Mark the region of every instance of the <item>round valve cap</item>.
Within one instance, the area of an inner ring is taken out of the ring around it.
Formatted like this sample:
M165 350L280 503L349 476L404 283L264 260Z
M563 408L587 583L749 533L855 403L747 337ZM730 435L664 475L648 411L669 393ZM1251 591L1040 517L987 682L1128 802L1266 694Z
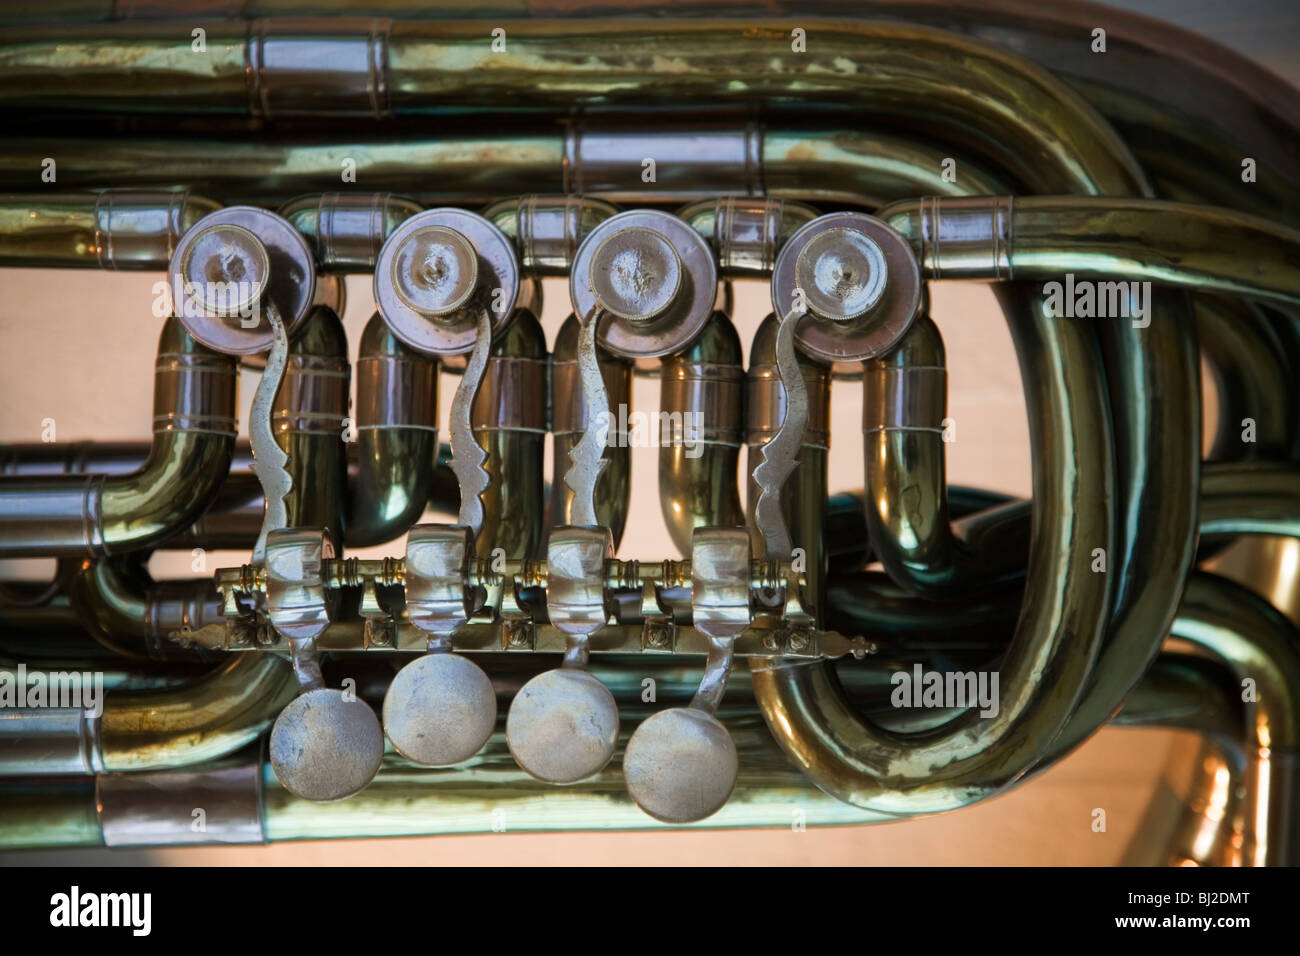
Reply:
M174 310L189 333L203 345L226 354L253 355L266 352L274 341L274 332L266 313L273 305L292 339L317 300L319 290L314 255L301 233L282 217L255 206L231 206L208 214L192 226L178 241L168 268Z
M465 761L482 749L494 729L497 713L496 697L490 680L480 666L466 658L450 652L423 655L401 669L391 683L383 704L383 725L389 739L401 755L414 762L429 766L450 766Z
M610 311L630 322L644 321L660 314L673 303L682 283L682 268L680 258L670 242L660 233L645 227L631 227L611 233L595 251L590 264L590 282L599 302Z
M314 802L332 802L352 796L369 784L379 769L384 751L383 733L378 720L369 705L336 689L320 688L302 694L287 705L275 721L270 740L270 758L275 774L283 786L293 794Z
M180 263L180 274L185 292L202 308L215 316L224 317L235 316L257 304L264 292L270 277L270 258L265 246L250 230L232 223L215 225L200 231L192 240Z
M661 711L644 721L631 736L624 755L623 767L628 793L639 807L652 817L668 823L689 823L707 818L723 807L733 791L738 773L738 754L729 733L716 717L699 709L682 707Z
M509 711L506 730L509 749L521 768L542 781L559 784L576 782L597 772L605 766L614 752L619 728L618 708L613 695L596 677L585 671L574 669L555 669L533 677L518 692Z
M392 281L394 290L404 303L417 313L435 317L454 313L462 307L474 293L478 280L478 262L476 253L465 237L454 229L434 225L413 232L396 250L391 260Z
M794 332L799 349L811 357L828 364L861 362L889 352L904 336L921 309L923 285L919 263L908 241L885 222L863 213L840 212L823 215L804 224L787 241L776 258L771 281L772 306L779 318L796 309L807 313Z
M880 300L886 286L887 266L883 251L873 239L860 230L838 227L820 233L810 239L796 262L796 282L805 292L810 312L837 321L848 321L859 317L874 307Z

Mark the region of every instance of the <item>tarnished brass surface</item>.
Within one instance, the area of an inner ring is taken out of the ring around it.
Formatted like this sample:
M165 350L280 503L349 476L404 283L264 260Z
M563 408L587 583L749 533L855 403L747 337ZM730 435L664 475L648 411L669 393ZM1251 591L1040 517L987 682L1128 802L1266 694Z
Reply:
M489 361L473 407L471 450L486 453L478 555L465 568L464 593L487 598L445 634L446 649L474 652L504 700L517 694L541 709L454 768L416 771L396 757L349 803L320 807L325 797L361 788L380 762L378 733L367 723L362 760L340 791L322 759L291 768L281 747L272 755L293 798L255 756L241 762L230 821L260 805L266 827L238 825L249 839L646 825L622 795L617 709L631 710L623 731L667 726L638 702L638 677L662 678L663 706L720 696L731 655L749 658L719 714L708 752L730 735L739 754L739 790L709 825L788 824L792 804L811 823L864 822L959 808L1048 769L1119 713L1121 722L1192 728L1207 738L1188 802L1152 859L1233 865L1294 862L1299 678L1292 625L1260 598L1193 569L1232 535L1300 535L1291 372L1300 363L1299 113L1280 84L1212 47L1119 15L1106 58L1083 53L1085 14L1006 0L695 4L698 16L573 18L553 0L476 11L505 27L509 50L493 50L479 21L414 18L431 16L401 0L365 19L278 19L280 0L240 9L255 21L213 21L201 62L174 22L16 22L0 38L0 92L22 138L0 152L0 264L151 269L216 200L279 206L323 270L371 271L384 241L426 202L490 203L484 220L531 276L572 272L579 244L615 213L614 200L678 211L692 242L720 274L768 277L783 244L815 214L877 212L912 243L924 277L991 279L1015 339L1029 414L1033 502L999 502L946 487L944 348L928 314L864 368L865 509L829 499L830 377L857 370L799 359L783 346L789 400L775 368L777 311L758 329L741 398L739 343L724 313L665 349L634 334L622 353L662 357L660 411L704 413L702 455L682 442L660 449L660 506L684 554L693 528L744 525L735 485L742 413L751 469L808 399L797 464L779 492L792 559L752 563L747 594L755 616L722 652L707 620L692 621L700 591L689 561L588 561L585 575L541 558L544 530L570 524L573 494L562 480L577 440L591 434L576 364L578 317L596 336L600 314L582 308L557 337L549 365L541 326L526 307L476 353ZM227 756L262 733L291 691L281 657L314 695L332 695L297 737L319 744L368 707L332 712L340 692L326 690L318 651L353 666L428 645L403 559L320 558L311 635L284 613L283 574L254 559L207 582L151 582L123 552L227 540L242 548L258 489L230 473L235 364L194 344L174 320L165 324L156 391L156 435L148 460L132 474L110 453L102 470L69 460L14 466L0 479L0 555L61 555L59 588L4 588L0 623L49 641L75 625L119 657L236 654L200 684L115 696L102 724L102 753L83 750L84 721L42 724L81 772L183 767L161 789L203 789L220 769L193 763ZM292 475L286 534L379 544L400 536L437 491L437 364L372 322L360 346L355 480L348 486L347 345L337 316L319 307L293 345L274 420ZM65 785L0 785L0 844L117 842L138 831L122 804ZM924 711L888 706L888 674L910 664L995 670L1001 708L991 717L957 706ZM672 297L684 259L652 255L658 247L633 241L607 257L602 296L623 295L633 332ZM623 423L614 422L604 475L590 470L579 521L565 534L619 541L633 499ZM1140 322L1061 317L1045 282L1152 282ZM596 729L592 760L559 761L540 756L525 729L571 744L576 736L558 707L582 694ZM844 298L870 289L883 270L880 256L842 256L811 291ZM1208 463L1200 455L1198 337L1219 401L1218 427ZM59 155L59 189L185 190L46 195L31 186L31 155ZM630 411L632 365L599 357L610 411ZM854 315L814 309L783 340L822 336ZM345 135L361 188L413 197L338 192L339 142ZM590 607L576 624L561 587L579 579ZM542 441L550 430L555 455L547 516ZM1259 156L1259 184L1236 183L1242 155ZM633 759L644 807L667 807ZM411 276L437 282L445 262L412 260ZM537 654L564 653L567 668L539 676ZM551 790L509 760L550 781L594 776L566 790ZM1256 681L1259 697L1242 705L1235 684ZM794 11L814 52L792 44ZM370 677L369 700L379 700L389 673ZM133 793L110 773L102 793ZM86 21L101 17L89 4L70 4Z

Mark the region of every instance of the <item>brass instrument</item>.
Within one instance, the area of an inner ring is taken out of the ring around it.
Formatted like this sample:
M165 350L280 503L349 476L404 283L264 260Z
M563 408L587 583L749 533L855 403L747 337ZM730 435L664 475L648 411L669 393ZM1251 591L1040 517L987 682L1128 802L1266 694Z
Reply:
M1256 65L1191 34L1093 4L688 0L666 18L650 3L375 3L67 0L53 13L0 10L0 101L10 132L0 149L0 266L159 273L169 306L148 328L157 341L152 444L11 445L0 449L0 559L57 558L52 586L9 581L0 592L0 848L170 845L490 831L501 814L514 830L791 826L871 823L959 809L1002 793L1054 765L1106 724L1187 728L1205 737L1198 774L1168 844L1142 848L1142 863L1260 866L1300 862L1300 664L1294 546L1276 540L1300 537L1300 413L1289 376L1300 364L1300 95ZM947 356L930 290L949 279L991 282L1019 355L1032 450L1033 499L1016 500L947 484ZM634 502L630 458L646 421L656 425L660 507L676 554L646 553L624 534ZM829 487L832 383L862 384L862 489ZM143 565L153 550L238 550L244 559L187 579L153 580ZM341 316L345 274L371 276L376 307L352 364ZM771 311L746 349L733 322L733 282L770 289ZM57 699L63 672L96 673L106 689L94 708ZM542 324L541 281L563 279L573 311L560 328ZM1251 536L1247 588L1221 573L1226 543ZM1218 428L1203 460L1201 360L1214 386ZM256 382L246 443L238 438L239 376ZM659 408L633 408L635 382L659 378ZM936 690L899 704L900 674Z

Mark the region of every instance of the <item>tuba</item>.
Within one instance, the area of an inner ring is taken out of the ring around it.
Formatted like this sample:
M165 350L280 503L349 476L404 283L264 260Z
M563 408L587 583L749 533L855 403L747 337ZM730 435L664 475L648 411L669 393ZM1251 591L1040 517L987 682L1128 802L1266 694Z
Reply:
M0 848L179 845L477 832L869 824L963 809L1033 780L1108 725L1179 728L1201 738L1183 801L1150 815L1127 858L1140 863L1253 866L1300 863L1299 409L1290 377L1300 366L1300 95L1264 69L1190 33L1091 3L723 0L612 3L230 0L69 0L47 10L0 12L0 267L148 272L157 282L137 310L156 352L151 443L51 440L0 447L0 560L53 559L50 584L6 575L0 596ZM952 436L941 288L952 279L988 283L1013 340L1027 415L1033 493L1024 498L947 483ZM831 486L832 395L861 408L861 477ZM633 477L634 447L654 446L666 546L630 535L651 492ZM53 317L45 378L97 345L61 336ZM341 319L349 289L376 305L354 349ZM195 564L189 576L154 577L147 563L169 552ZM542 324L543 289L564 318ZM658 407L632 400L658 378Z

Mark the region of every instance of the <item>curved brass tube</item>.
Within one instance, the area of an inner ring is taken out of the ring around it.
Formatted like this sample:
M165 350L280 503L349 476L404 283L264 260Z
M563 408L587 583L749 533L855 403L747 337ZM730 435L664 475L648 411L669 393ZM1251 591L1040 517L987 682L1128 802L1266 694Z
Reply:
M917 115L960 132L973 150L1022 181L1055 180L1043 191L1112 191L1106 183L1117 180L1130 189L1145 182L1119 140L1075 92L1014 55L956 35L908 25L810 18L804 28L822 34L820 55L814 59L793 51L784 21L680 20L592 19L576 24L519 20L501 22L510 37L511 56L503 62L483 41L479 24L441 21L393 23L386 38L387 66L384 76L362 79L350 72L322 73L309 105L289 100L287 106L326 114L352 111L359 102L375 103L364 84L380 82L386 94L385 110L395 114L429 112L431 94L462 109L496 110L501 108L567 111L578 105L740 105L786 100L793 85L808 102L864 106L870 119L910 123ZM65 108L127 112L140 108L142 90L150 90L149 112L253 114L255 104L273 113L280 100L267 85L276 79L254 70L255 95L250 98L248 62L261 62L257 46L266 39L242 23L213 25L208 35L209 54L199 64L190 53L190 40L166 26L125 23L98 24L93 31L65 26L19 28L7 32L0 82L0 105L16 101L32 111ZM962 82L935 96L934 63L960 64ZM312 27L271 21L264 27L277 39ZM350 52L367 50L373 42L365 32L348 38ZM672 57L646 59L646 50L673 50ZM828 71L823 62L844 64ZM125 60L137 68L120 70Z
M1063 280L1068 272L1080 279L1139 280L1257 298L1285 305L1300 305L1300 232L1263 218L1216 207L1143 198L1067 196L1032 196L905 200L881 209L878 215L911 241L927 278L1001 278Z
M690 555L694 528L710 526L744 526L745 518L738 493L737 472L743 425L743 358L740 340L727 315L717 311L688 348L662 360L660 402L659 497L664 520L673 542L681 554Z
M200 764L232 753L258 739L297 690L296 678L285 661L271 654L236 654L202 677L159 689L119 691L104 695L101 714L81 709L36 708L10 711L0 723L0 741L7 758L0 761L0 777L26 774L57 775L178 768Z
M1250 302L1213 296L1194 296L1198 337L1214 381L1218 408L1217 427L1209 457L1209 461L1234 461L1288 457L1299 423L1290 405L1291 387L1288 357L1270 322ZM1253 421L1253 441L1244 441L1245 419Z
M868 536L877 558L895 581L916 594L952 598L1019 575L1023 568L1024 538L1009 542L990 532L978 550L954 532L949 520L944 443L947 401L947 375L943 339L933 321L925 314L917 318L899 346L885 356L864 363L863 427Z
M1283 615L1249 590L1217 576L1199 573L1190 578L1173 634L1225 663L1232 671L1247 711L1245 751L1247 800L1234 824L1234 836L1238 839L1244 861L1250 865L1294 865L1300 858L1300 824L1294 816L1295 799L1300 795L1300 654L1300 636Z
M1243 462L1206 464L1202 469L1199 527L1202 535L1231 534L1268 534L1300 537L1300 465L1292 463Z
M553 465L548 514L548 528L569 524L573 492L562 479L571 466L570 452L580 439L586 427L587 411L577 370L578 319L572 313L558 332L551 358L551 403L553 446ZM631 448L615 422L611 420L610 439L612 444L604 450L604 458L608 463L597 480L595 508L601 524L611 529L616 546L621 540L630 504ZM611 411L625 405L631 413L632 364L598 347L598 357Z
M830 440L830 369L798 351L797 357L807 390L808 420L796 466L781 489L781 505L794 547L803 549L807 558L804 571L807 610L817 615L824 606L825 539L823 534L828 494L828 456ZM764 541L756 526L754 515L759 492L752 473L761 459L761 448L776 434L785 416L786 397L776 363L776 334L779 323L775 314L769 314L758 327L750 348L750 364L746 377L745 413L748 473L747 520L755 553L763 553Z
M143 191L127 189L106 189L96 193L43 196L22 194L0 196L0 266L69 267L165 271L180 237L203 216L219 208L216 202L191 194L189 190Z
M317 305L307 317L298 336L290 343L288 364L272 405L272 423L277 442L288 456L287 468L293 484L286 498L287 526L327 529L337 549L341 549L346 533L346 493L347 459L343 436L344 417L347 413L350 375L344 326L332 309Z
M297 693L297 682L288 664L272 654L237 654L202 679L183 688L160 692L141 692L108 697L100 723L99 745L105 771L131 771L189 766L230 754L262 736L282 709Z
M118 654L160 660L195 659L197 653L170 640L170 634L184 628L196 629L206 624L224 623L221 598L210 578L155 583L138 563L103 558L96 560L68 561L61 570L60 578L82 627L97 641Z
M349 547L367 547L396 539L419 521L430 500L438 449L438 364L435 358L416 352L397 340L377 312L363 330L357 364L356 442L358 471L350 478L345 540Z
M79 558L148 549L191 524L207 509L228 471L235 437L237 366L233 358L213 352L195 342L174 317L165 321L159 342L154 398L154 441L144 466L127 475L63 475L40 478L0 478L0 557L58 556Z
M901 738L869 728L853 713L826 667L788 667L779 660L751 662L756 697L770 729L788 755L823 790L853 804L885 812L907 814L952 809L993 794L1013 781L1037 761L1067 720L1095 660L1111 605L1106 575L1093 574L1079 554L1085 544L1113 548L1112 443L1096 354L1087 329L1077 323L1016 311L1009 315L1026 389L1034 462L1034 500L1038 527L1032 541L1026 595L1016 633L1001 668L1002 699L997 715L983 720L970 711L924 739Z
M531 311L520 308L492 345L485 376L471 406L471 420L475 437L488 456L484 466L492 480L483 495L484 520L476 545L480 557L490 557L494 548L503 548L507 559L534 556L542 541L543 515L539 505L544 499L543 446L546 429L546 342L540 323Z

